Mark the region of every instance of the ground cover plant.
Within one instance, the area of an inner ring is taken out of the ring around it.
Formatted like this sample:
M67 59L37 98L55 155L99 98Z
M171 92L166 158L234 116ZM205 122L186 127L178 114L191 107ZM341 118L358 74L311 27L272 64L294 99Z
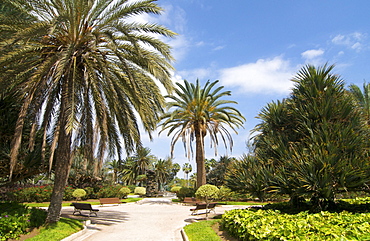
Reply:
M19 237L20 235L28 233L31 228L36 228L41 226L45 221L47 215L45 211L40 209L27 207L21 204L8 202L0 203L0 240L15 239Z
M309 202L302 202L301 206L297 207L288 202L269 204L259 209L237 210L232 210L225 213L222 218L221 223L222 227L229 233L241 240L276 240L274 239L286 240L370 240L370 235L368 231L370 228L370 198L367 197L363 198L337 200L336 210L331 212L323 211L314 213L310 212L312 204Z
M344 211L339 213L332 213L325 211L317 213L301 212L297 214L284 214L277 210L252 210L242 210L238 209L229 211L223 215L221 223L223 227L231 234L241 240L369 240L370 236L369 232L370 228L370 213L352 213Z

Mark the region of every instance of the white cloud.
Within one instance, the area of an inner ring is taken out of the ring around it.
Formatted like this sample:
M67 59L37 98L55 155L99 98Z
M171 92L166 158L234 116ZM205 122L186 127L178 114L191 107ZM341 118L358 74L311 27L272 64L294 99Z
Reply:
M219 78L225 86L240 87L243 92L249 92L263 94L275 93L286 94L290 91L293 85L291 81L290 81L297 68L293 68L288 60L285 60L280 56L270 59L260 59L256 62L220 70L220 76Z
M178 74L190 82L195 82L196 79L203 80L210 80L214 79L214 75L215 73L213 69L211 68L198 68L198 69L179 71Z
M305 62L312 65L316 65L315 66L323 64L324 60L323 62L322 58L321 58L325 51L321 49L311 49L313 50L308 50L302 53L301 54L302 58L305 59Z
M216 51L224 49L225 46L218 46L213 49L215 51Z
M345 46L348 48L358 51L362 50L364 47L363 41L364 42L366 38L366 35L362 33L356 32L346 35L343 35L339 34L332 38L332 43Z
M311 49L313 50L308 50L302 53L301 52L301 56L305 59L309 60L314 59L323 55L324 53L325 52L321 49Z

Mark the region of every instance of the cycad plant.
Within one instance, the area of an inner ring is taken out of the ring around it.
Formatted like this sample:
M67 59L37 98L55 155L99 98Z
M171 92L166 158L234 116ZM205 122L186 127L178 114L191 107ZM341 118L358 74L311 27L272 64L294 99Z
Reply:
M260 115L262 122L256 129L260 132L255 139L256 149L256 157L266 166L265 170L269 177L269 190L287 194L294 198L303 195L310 197L315 211L333 208L336 193L352 189L360 189L369 181L369 160L367 156L368 144L367 137L369 133L358 109L344 88L344 82L339 76L332 74L333 66L325 66L318 68L308 65L301 69L294 79L295 86L290 97L283 101L276 104L269 104Z

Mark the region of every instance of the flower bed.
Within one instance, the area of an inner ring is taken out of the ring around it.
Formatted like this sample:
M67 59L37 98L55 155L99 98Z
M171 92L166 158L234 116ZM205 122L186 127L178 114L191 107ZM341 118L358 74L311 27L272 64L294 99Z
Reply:
M46 211L40 209L34 208L28 208L23 205L15 203L5 202L7 203L0 203L0 240L4 241L8 239L14 239L18 238L22 234L26 234L30 228L38 227L42 225L45 221L46 217Z

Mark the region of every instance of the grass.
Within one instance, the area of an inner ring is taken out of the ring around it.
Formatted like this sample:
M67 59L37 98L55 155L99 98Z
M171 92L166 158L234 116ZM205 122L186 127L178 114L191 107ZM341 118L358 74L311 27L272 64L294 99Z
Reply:
M48 207L49 205L49 203L24 203L26 206L31 207ZM122 199L120 200L127 203L132 202L136 202L142 199L143 198L129 198L125 199ZM82 201L82 202L89 203L92 205L100 205L100 203L99 201L89 202ZM63 207L67 206L71 206L72 202L63 202L62 205Z
M41 227L40 232L39 234L31 238L27 239L27 241L58 241L70 236L70 235L79 231L83 228L83 226L80 220L65 218L61 218L60 221L54 224L50 224L44 227Z
M219 202L220 205L265 205L269 203L255 202L243 202L231 201L227 201L225 202Z
M190 241L221 241L221 239L212 228L212 226L216 223L220 221L218 220L206 220L208 221L203 221L190 224L184 227L184 230L189 240Z

